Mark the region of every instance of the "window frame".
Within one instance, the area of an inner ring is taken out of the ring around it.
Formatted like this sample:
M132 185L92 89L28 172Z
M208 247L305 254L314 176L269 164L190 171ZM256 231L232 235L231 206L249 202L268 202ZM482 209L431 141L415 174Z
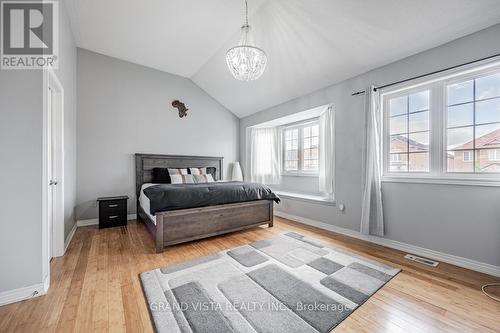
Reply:
M380 90L381 124L381 134L382 182L403 182L471 185L500 186L500 173L460 172L448 172L447 165L447 86L456 83L484 76L500 73L500 57L491 60L485 61L472 65L468 65L442 73L385 88ZM389 99L407 95L428 89L430 90L429 101L429 172L393 172L389 171L390 164ZM475 154L476 150L471 153Z
M303 129L310 126L315 125L319 125L319 117L309 119L284 125L280 127L280 131L281 171L282 176L294 176L319 177L319 164L320 158L319 153L320 141L319 137L320 135L318 131L318 171L313 171L303 170L303 150L304 140ZM286 160L285 158L286 154L285 145L285 132L288 130L292 130L294 129L298 129L298 170L294 171L285 169Z

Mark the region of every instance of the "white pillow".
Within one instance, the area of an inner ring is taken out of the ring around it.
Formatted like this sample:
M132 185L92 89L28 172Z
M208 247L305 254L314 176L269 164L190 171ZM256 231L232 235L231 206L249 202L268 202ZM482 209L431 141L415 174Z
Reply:
M171 180L171 184L186 184L195 183L195 181L193 177L193 175L187 174L172 174L174 175L170 175Z
M214 182L213 176L210 174L205 174L197 175L199 174L197 174L191 175L194 177L194 181L197 183L207 183Z

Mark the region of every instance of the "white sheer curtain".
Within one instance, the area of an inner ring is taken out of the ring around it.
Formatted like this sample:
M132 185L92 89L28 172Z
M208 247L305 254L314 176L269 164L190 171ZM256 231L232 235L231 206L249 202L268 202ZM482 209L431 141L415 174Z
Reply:
M381 183L381 174L382 170L381 163L381 124L382 118L380 104L380 96L378 92L374 91L373 85L367 92L366 105L366 130L364 184L361 221L360 230L362 234L372 234L380 236L384 236L384 226Z
M319 121L319 190L321 194L329 198L333 199L334 191L335 144L334 129L335 125L334 122L334 113L333 108L330 104L320 116Z
M277 128L251 128L250 139L250 180L253 182L257 182L267 184L279 184L280 180L280 164L279 141L279 132Z

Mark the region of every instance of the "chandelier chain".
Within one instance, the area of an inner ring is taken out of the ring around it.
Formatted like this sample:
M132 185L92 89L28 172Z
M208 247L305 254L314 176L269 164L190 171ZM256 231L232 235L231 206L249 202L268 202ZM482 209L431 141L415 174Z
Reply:
M248 23L248 5L247 0L245 0L245 26L246 26L250 25Z

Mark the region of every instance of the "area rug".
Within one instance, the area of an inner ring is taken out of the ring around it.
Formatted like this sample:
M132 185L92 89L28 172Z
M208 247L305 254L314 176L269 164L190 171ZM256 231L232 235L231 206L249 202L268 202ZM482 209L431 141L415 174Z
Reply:
M294 332L329 332L398 273L398 269L341 249L326 246L314 239L290 232L271 239L263 240L177 265L157 269L139 274L154 326L158 332Z

